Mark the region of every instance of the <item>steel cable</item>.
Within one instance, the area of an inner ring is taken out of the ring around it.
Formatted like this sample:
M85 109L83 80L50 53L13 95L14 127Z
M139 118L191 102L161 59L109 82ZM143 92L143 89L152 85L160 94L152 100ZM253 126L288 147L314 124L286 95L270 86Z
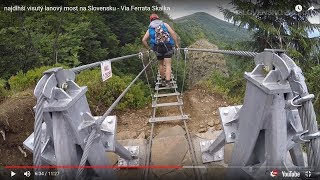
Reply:
M315 111L311 101L308 101L304 103L301 110L299 111L303 111L299 114L302 114L302 122L304 130L308 130L308 133L314 133L318 131L318 127L317 124ZM320 169L320 156L319 152L320 148L320 139L318 138L311 140L311 142L307 143L307 147L308 155L307 160L308 158L308 165L309 167L313 167L315 171L319 171Z
M77 173L76 178L76 179L80 179L81 175L84 170L83 166L85 166L89 153L91 146L94 141L96 135L96 131L97 130L93 129L90 134L87 140L87 142L84 149L81 159Z
M178 61L180 58L180 52L177 48L175 51L175 58L176 64L175 62L176 66L175 69L176 67L175 78L177 82L178 80Z
M42 165L41 161L41 140L42 130L43 112L43 107L45 100L45 98L43 94L41 94L39 98L37 100L35 117L34 132L34 151L33 162L34 166L38 167ZM34 176L35 179L41 179L41 176ZM36 173L39 169L40 168L35 168L35 171Z
M153 101L153 95L149 81L149 78L146 71L144 71L145 73L146 78L150 93L151 98ZM142 56L140 57L142 62L143 68L144 70L145 66L144 60L143 55L143 54L141 53L140 55ZM150 58L148 59L149 61L150 63Z
M110 59L97 62L85 65L80 66L73 68L69 69L75 73L80 73L81 71L97 67L103 62L106 61L115 62L120 60L127 59L134 57L138 57L139 56L141 52L139 53L133 54L119 57Z
M187 48L179 48L181 49L185 49L183 50L187 49L189 51L197 51L206 52L219 53L223 54L234 55L248 57L254 57L258 54L257 52L243 51L239 51L225 50L221 50L207 49L203 49Z
M181 90L181 98L183 96L183 92L185 83L186 75L186 71L187 57L188 50L186 47L184 50L184 64L183 77L182 82L183 80Z
M153 65L152 63L150 67L153 79L154 82L156 82L155 73L154 72ZM148 57L149 63L151 60L151 59L150 55L151 51L148 51Z

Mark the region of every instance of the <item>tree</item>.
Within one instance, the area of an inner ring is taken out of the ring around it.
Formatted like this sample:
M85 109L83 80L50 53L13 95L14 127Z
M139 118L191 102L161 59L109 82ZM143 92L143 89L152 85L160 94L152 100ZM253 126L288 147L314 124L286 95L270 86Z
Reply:
M266 48L272 48L276 49L278 48L287 50L292 54L301 62L310 59L311 51L314 50L318 40L315 38L308 38L308 32L319 29L319 25L311 24L308 19L319 14L320 10L318 9L311 11L306 11L311 5L315 5L315 2L311 0L285 0L281 1L273 0L260 0L252 1L234 0L230 3L234 6L233 10L220 8L226 19L230 20L240 27L244 27L253 32L253 38L254 40L251 45L255 51L262 51ZM304 10L299 13L294 11L296 4L301 4Z
M0 26L0 78L8 79L12 74L14 74L20 70L26 70L31 68L35 65L40 65L37 61L39 54L38 50L33 42L30 32L24 25L21 21L21 16L17 15L16 16L9 13L0 12L0 17L1 21Z
M52 65L58 63L64 64L71 67L81 64L91 63L108 58L108 54L116 54L119 42L115 34L113 34L108 26L99 12L84 12L80 13L68 12L44 12L40 13L34 12L26 12L12 13L1 11L0 16L2 22L0 26L0 50L1 54L0 59L0 77L7 79L13 74L21 70L24 72L35 67Z

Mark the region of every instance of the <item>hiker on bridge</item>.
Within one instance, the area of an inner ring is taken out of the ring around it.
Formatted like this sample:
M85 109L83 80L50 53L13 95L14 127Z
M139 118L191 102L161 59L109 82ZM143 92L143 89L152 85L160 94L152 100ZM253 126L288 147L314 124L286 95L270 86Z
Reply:
M178 47L177 42L177 36L174 30L166 23L160 20L157 14L151 14L150 19L150 23L149 27L144 36L142 40L142 42L147 49L151 49L155 52L159 63L159 70L161 77L162 81L161 85L164 86L170 86L171 84L171 58L174 52L173 47L179 48ZM147 40L150 36L150 44L151 48L149 46L147 42Z

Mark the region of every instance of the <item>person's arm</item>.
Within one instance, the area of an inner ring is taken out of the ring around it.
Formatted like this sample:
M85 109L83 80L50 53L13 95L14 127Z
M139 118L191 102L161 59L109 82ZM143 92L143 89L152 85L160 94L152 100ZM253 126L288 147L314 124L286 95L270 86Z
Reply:
M170 34L174 40L176 48L180 47L178 45L178 40L177 35L173 29L166 23L164 23L165 26L168 30Z
M147 42L147 41L149 37L149 30L147 30L142 40L143 45L149 50L150 48Z

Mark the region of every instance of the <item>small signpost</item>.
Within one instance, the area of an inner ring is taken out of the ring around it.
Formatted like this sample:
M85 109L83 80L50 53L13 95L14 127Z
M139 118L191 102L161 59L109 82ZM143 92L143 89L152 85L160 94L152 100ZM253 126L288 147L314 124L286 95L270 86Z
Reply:
M112 77L112 71L111 62L109 61L105 61L101 63L101 64L102 80L105 81L110 78Z

